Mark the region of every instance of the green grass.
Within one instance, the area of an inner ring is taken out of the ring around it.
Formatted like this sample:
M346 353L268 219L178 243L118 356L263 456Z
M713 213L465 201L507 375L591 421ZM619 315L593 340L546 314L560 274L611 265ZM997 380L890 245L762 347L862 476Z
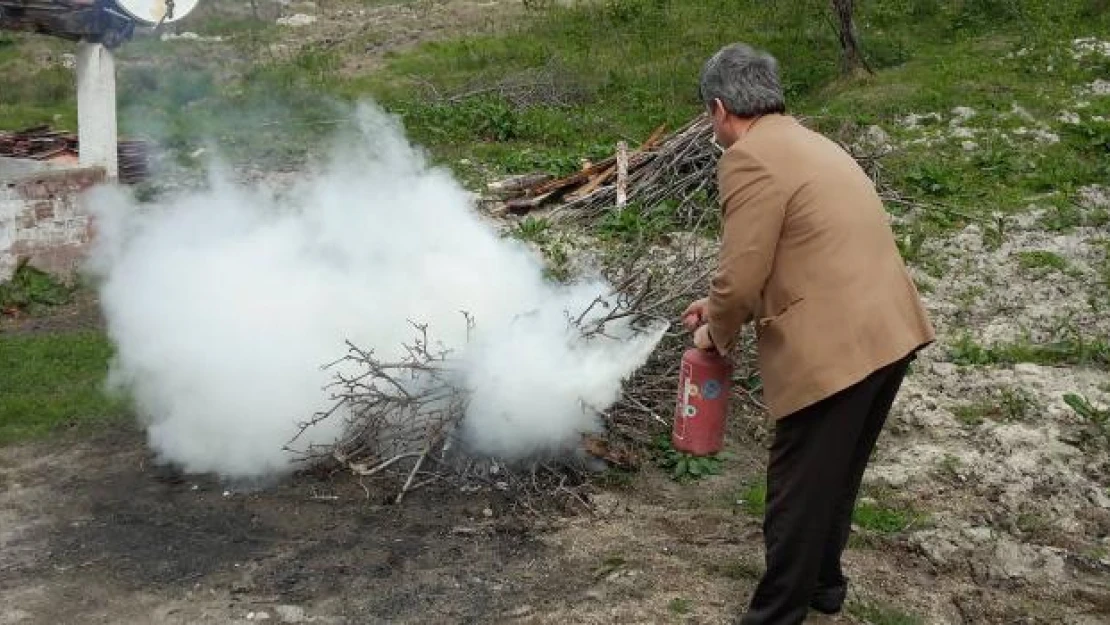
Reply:
M18 129L46 123L75 128L76 111L75 73L70 69L64 68L59 61L63 52L73 52L61 42L17 33L0 32L0 73L4 76L3 87L0 91L0 129ZM51 63L32 62L32 58L53 58Z
M527 216L515 225L510 234L520 240L533 242L539 244L543 244L549 240L551 228L551 222L543 218L537 218L533 216Z
M853 523L861 529L879 534L888 535L898 534L906 530L918 521L920 515L909 509L897 507L881 502L874 502L865 500L858 503L853 512Z
M998 392L996 397L965 404L957 407L954 411L955 416L962 422L969 426L979 426L987 420L1002 422L1024 421L1028 419L1034 404L1032 396L1027 392L1021 389L1011 388L1001 388Z
M739 496L737 502L747 513L757 517L763 517L766 511L766 500L767 490L765 482L758 482L750 485L743 490Z
M922 520L922 515L907 506L901 505L883 491L874 492L878 499L861 499L854 508L852 522L861 529L879 534L887 535L900 533ZM736 503L752 516L762 517L766 512L766 485L762 482L751 484L742 491L737 498Z
M715 561L706 566L707 570L712 575L734 580L745 580L752 581L757 580L762 576L763 570L763 565L752 561L739 559L722 562Z
M666 206L660 206L648 211L642 206L630 204L623 208L611 210L605 213L596 227L596 231L602 239L621 243L639 243L655 241L676 227Z
M1018 257L1019 264L1023 270L1040 274L1052 272L1065 272L1069 267L1067 260L1060 255L1053 252L1041 250L1019 252Z
M1064 396L1064 400L1077 414L1093 427L1105 442L1110 442L1110 408L1099 408L1092 404L1086 397L1073 393L1069 393Z
M105 394L103 387L113 349L108 339L102 333L89 331L68 333L0 335L0 444L41 437L64 427L114 421L128 415L124 403Z
M623 555L617 553L613 553L605 556L599 565L594 569L593 574L596 579L602 579L626 567L628 563Z
M668 604L668 608L673 614L680 615L684 615L689 614L692 608L692 601L685 598L673 598Z
M925 621L921 617L892 606L872 601L855 601L848 604L846 612L870 625L924 625Z
M978 365L1012 365L1020 363L1029 363L1047 366L1076 365L1110 369L1110 342L1103 338L1067 338L1044 344L1039 344L1026 341L1010 343L1001 343L989 346L980 344L970 337L965 335L956 341L949 351L950 358L955 364L967 366Z

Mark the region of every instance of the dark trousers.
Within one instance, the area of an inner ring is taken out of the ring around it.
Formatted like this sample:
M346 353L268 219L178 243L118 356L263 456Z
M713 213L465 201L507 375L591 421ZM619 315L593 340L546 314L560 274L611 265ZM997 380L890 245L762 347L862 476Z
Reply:
M848 585L841 568L841 556L849 537L853 511L864 471L913 356L878 371L852 387L777 422L767 470L767 505L764 523L766 569L741 625L793 625L804 621L811 602L836 609L843 603Z

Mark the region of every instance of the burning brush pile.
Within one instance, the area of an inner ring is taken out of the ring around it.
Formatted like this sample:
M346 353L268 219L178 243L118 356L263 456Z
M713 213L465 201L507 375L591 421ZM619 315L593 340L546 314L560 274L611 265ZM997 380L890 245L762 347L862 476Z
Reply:
M476 393L471 380L460 379L462 352L437 345L434 327L415 325L415 335L400 358L387 358L352 341L346 356L328 367L333 374L332 405L301 426L302 435L321 423L340 419L346 426L337 444L302 445L298 435L287 448L308 463L335 465L377 485L396 489L398 500L421 485L445 483L466 488L487 487L510 492L526 503L531 496L558 493L578 499L590 469L603 459L604 465L636 470L647 458L655 439L670 428L682 352L689 346L689 336L676 323L686 304L703 296L715 261L714 245L691 233L686 243L652 244L631 245L606 262L604 284L616 285L608 295L596 297L578 309L564 309L565 339L573 351L588 350L593 346L641 341L648 351L604 407L593 406L585 396L575 406L601 425L569 447L553 448L503 457L474 443L468 431ZM536 173L490 185L504 203L502 210L518 214L549 206L554 214L581 219L597 218L612 209L630 205L648 212L664 205L671 209L677 223L696 229L714 207L716 152L708 120L703 116L665 137L662 127L633 152L619 147L616 155L561 179ZM738 353L737 376L746 377L755 369L749 340ZM740 395L758 410L758 379L754 377L738 385ZM475 318L465 313L468 330L475 330ZM505 418L504 427L513 427L511 418Z
M302 435L320 423L338 419L346 423L338 443L303 447L296 436L287 447L308 464L337 466L382 488L395 489L398 502L410 491L433 483L465 488L489 488L506 492L525 505L535 497L558 495L585 503L582 488L590 471L604 465L634 470L642 464L653 440L669 427L676 392L680 357L690 338L671 326L683 308L704 291L710 258L685 255L661 266L644 257L628 259L608 276L616 286L611 293L596 298L579 311L562 310L569 352L580 367L593 368L590 353L627 362L629 349L640 352L636 360L645 363L614 388L611 396L580 397L575 404L563 406L565 412L582 411L582 422L600 426L576 440L574 446L536 447L528 452L498 456L498 446L483 443L491 426L471 423L485 390L467 373L470 345L458 350L444 348L427 325L415 325L415 336L400 359L386 359L350 341L347 355L327 367L333 374L331 406L300 426ZM538 392L536 402L559 401L562 390L551 395ZM475 330L473 317L463 315L470 331ZM488 381L494 384L512 384L507 377ZM548 384L557 387L563 382L553 378ZM502 427L516 427L509 418ZM536 353L536 358L559 356ZM475 441L475 427L483 430ZM505 438L517 436L505 430Z

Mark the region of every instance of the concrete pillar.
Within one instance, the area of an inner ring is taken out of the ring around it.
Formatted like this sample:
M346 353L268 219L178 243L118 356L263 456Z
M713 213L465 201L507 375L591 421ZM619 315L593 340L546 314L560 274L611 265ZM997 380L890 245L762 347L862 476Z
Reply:
M112 51L99 44L80 42L78 50L77 61L78 119L78 135L81 166L104 167L108 181L118 179L115 63Z

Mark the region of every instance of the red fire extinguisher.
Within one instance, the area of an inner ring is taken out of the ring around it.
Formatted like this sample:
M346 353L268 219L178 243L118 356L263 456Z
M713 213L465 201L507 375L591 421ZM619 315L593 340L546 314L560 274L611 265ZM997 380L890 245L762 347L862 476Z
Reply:
M722 449L730 395L732 366L730 362L716 351L691 348L684 353L681 363L678 398L672 433L672 444L676 450L698 456L713 455Z

